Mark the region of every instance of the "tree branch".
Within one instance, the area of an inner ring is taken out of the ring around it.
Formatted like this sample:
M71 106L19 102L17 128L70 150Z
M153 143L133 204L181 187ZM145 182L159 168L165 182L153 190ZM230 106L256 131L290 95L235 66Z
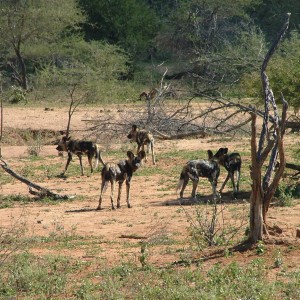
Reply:
M32 182L26 178L18 174L11 169L3 159L0 159L2 162L0 165L4 171L5 171L12 176L18 180L24 183L28 186L29 190L29 193L36 195L37 195L42 198L44 197L48 197L54 200L68 200L74 198L74 196L62 195L52 192L48 189L40 186ZM33 189L37 190L38 191L34 191Z

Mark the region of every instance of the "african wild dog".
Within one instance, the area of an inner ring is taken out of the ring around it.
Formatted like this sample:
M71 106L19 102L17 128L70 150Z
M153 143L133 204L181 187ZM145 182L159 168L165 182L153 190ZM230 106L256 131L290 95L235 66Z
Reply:
M101 186L101 190L99 200L99 204L96 210L101 210L102 198L104 193L107 188L109 181L111 184L111 205L112 209L115 209L114 202L114 191L115 183L117 182L119 183L119 187L117 201L117 208L120 208L120 201L122 185L125 180L126 182L126 199L128 208L131 208L130 199L130 189L131 179L135 171L142 166L142 161L145 157L145 153L143 150L138 153L138 156L134 156L134 154L130 151L127 152L128 159L122 160L118 163L104 163L100 153L99 159L103 166L101 173L102 182Z
M99 145L90 141L73 140L71 137L63 136L59 142L57 147L56 148L59 152L64 151L68 152L68 157L66 165L64 171L60 175L64 175L72 159L72 154L76 154L78 156L80 163L81 170L81 174L83 177L82 155L85 154L87 155L89 164L91 168L91 173L93 173L92 159L95 155L96 161L95 166L95 170L98 166L99 161L100 153Z
M139 99L139 100L143 100L142 99L144 96L145 100L149 100L147 101L151 100L157 96L159 92L156 88L151 89L149 92L147 92L145 91L140 94Z
M137 153L139 153L141 147L144 152L144 145L147 145L147 153L149 154L151 148L152 157L152 161L154 165L156 164L155 160L154 147L154 139L153 135L149 132L145 130L142 130L138 129L137 125L132 125L132 129L131 130L127 136L127 138L131 139L131 140L136 142L138 146L137 149ZM147 154L145 157L145 161L147 162Z
M214 200L219 196L216 190L218 179L220 173L219 160L225 150L224 148L220 148L214 156L211 150L207 151L208 155L208 159L201 159L188 161L186 165L183 167L178 184L177 189L181 189L180 194L180 198L183 198L183 194L188 182L190 178L193 181L192 198L196 198L196 191L199 181L200 177L208 178L212 186Z
M221 157L219 161L222 166L226 169L228 173L226 178L220 190L220 194L221 193L230 177L232 183L233 189L233 196L236 198L239 191L240 171L242 162L240 154L235 152L230 154L228 154L228 148L224 148L225 152L223 156ZM236 176L236 182L235 179L235 174Z

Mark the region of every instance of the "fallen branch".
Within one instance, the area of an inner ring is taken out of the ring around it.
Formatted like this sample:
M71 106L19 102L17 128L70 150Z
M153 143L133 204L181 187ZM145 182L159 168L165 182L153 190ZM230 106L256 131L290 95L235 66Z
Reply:
M295 177L300 174L300 165L298 165L290 163L286 163L285 165L285 169L286 168L297 171L293 176L294 177Z
M3 170L4 170L9 174L18 180L26 184L27 185L29 189L29 193L35 195L39 196L41 198L48 197L54 200L68 200L74 198L74 196L62 195L51 192L50 190L40 186L30 181L26 178L18 174L8 167L7 163L3 160L1 158L2 163L0 164ZM36 190L38 191L34 191L34 189Z
M155 135L156 138L164 140L168 140L179 139L189 137L196 135L201 135L203 137L207 136L204 130L192 131L194 132L181 133L173 135L168 135L164 134L159 131L155 129L153 129L153 132L157 134L157 136Z

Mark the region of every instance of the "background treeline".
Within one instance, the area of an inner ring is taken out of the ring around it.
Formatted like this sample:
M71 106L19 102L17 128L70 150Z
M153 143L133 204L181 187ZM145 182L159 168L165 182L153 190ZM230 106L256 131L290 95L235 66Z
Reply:
M25 98L46 99L52 100L75 84L89 102L122 101L126 99L136 100L142 90L157 86L163 73L168 69L165 79L170 81L174 87L183 90L195 91L200 95L224 95L238 97L256 97L260 95L259 71L262 60L270 43L275 39L287 12L292 12L288 37L270 64L269 74L276 94L283 92L287 100L297 108L300 103L298 96L300 90L299 39L300 13L300 0L266 0L115 0L53 0L49 1L31 0L2 0L0 4L0 64L2 89L6 99L12 102L17 102Z

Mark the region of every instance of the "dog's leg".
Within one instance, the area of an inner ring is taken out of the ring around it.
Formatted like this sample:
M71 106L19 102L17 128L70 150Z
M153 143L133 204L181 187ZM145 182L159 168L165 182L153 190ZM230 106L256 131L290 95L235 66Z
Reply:
M72 159L72 155L71 152L68 152L68 157L66 165L64 171L63 170L62 175L64 175L67 170L70 163Z
M230 177L230 174L229 171L225 180L222 185L221 189L218 191L221 193L225 186Z
M111 206L113 210L115 210L114 203L114 194L115 184L115 180L112 179L110 182L111 182L111 198L110 196L111 200Z
M104 193L106 189L105 190L105 186L107 183L104 178L104 176L102 176L101 190L99 199L99 203L97 209L97 210L101 210L102 198Z
M212 179L214 178L208 180L210 181L212 187L213 197L214 200L217 200L218 197L220 200L220 197L217 191L217 179Z
M142 150L142 152L143 150L145 154L145 162L147 162L147 152L145 151L144 150L144 146L145 147L144 143L140 145L139 146L137 153L137 154L141 151L139 151L141 147Z
M130 199L130 179L128 180L126 180L126 197L127 207L130 208L131 208Z
M118 193L117 204L117 208L118 208L122 207L120 205L121 194L123 181L119 181Z
M83 173L82 157L82 155L81 154L77 154L77 155L79 159L81 170L81 176L85 175Z
M238 170L236 171L237 175L236 178L237 176L237 186L236 184L237 194L239 192L239 188L240 176L240 170Z
M88 154L88 161L91 169L91 173L93 173L93 169L92 162L93 155L89 153Z
M150 142L152 157L153 165L155 165L156 164L154 150L154 141Z
M180 178L177 186L177 191L180 187L181 188L179 196L181 197L179 198L183 198L183 194L186 187L188 183L190 178L189 177L186 173L185 175L183 172L180 174Z
M192 194L192 198L194 198L195 200L196 196L196 192L199 181L199 177L197 180L196 178L192 180L193 184Z
M233 190L233 194L234 198L236 198L237 192L236 186L234 178L234 172L230 172L230 176L232 184Z

